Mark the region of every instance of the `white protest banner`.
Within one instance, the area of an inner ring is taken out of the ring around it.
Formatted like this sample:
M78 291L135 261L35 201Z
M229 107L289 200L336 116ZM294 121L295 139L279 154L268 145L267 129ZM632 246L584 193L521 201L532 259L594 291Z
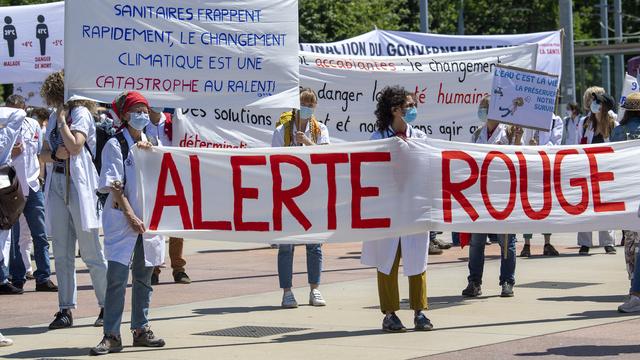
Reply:
M515 46L530 43L539 43L536 70L554 74L561 74L562 62L562 30L554 31L524 34L506 35L449 35L413 32L376 30L348 39L337 42L320 44L300 43L300 49L304 51L325 54L330 54L354 56L405 56L426 55L468 51Z
M401 85L415 94L418 105L418 118L412 125L426 132L429 137L467 142L480 123L477 117L477 106L483 96L490 92L493 73L497 64L504 64L525 68L532 68L536 60L536 44L530 44L516 47L437 55L410 57L354 57L300 52L300 86L313 88L319 96L315 116L328 127L332 142L368 140L374 131L375 118L374 113L379 92L387 85ZM270 146L272 135L281 112L291 110L286 108L262 111L224 105L213 108L193 109L183 109L174 125L173 145L184 147L255 147Z
M508 66L498 65L494 72L488 118L500 122L538 130L547 131L551 130L559 80L558 76L530 70Z
M18 6L4 6L0 8L0 16L3 20L2 26L3 42L0 46L0 78L2 83L31 82L43 81L51 73L63 69L64 65L64 1L46 4Z
M65 92L67 97L79 95L110 103L118 93L127 90L136 90L144 94L153 106L176 107L203 107L212 103L225 104L238 107L246 106L271 107L275 97L278 104L291 107L298 106L298 23L297 0L244 0L228 2L215 2L203 0L106 0L92 2L88 7L86 0L66 0Z
M364 241L423 232L428 229L477 233L521 233L566 232L618 229L638 229L640 194L628 190L640 187L638 158L640 151L639 141L568 147L498 146L447 142L442 140L392 139L312 147L213 150L200 149L160 148L133 151L139 168L138 187L143 190L144 221L150 231L166 235L197 239L260 242L341 242Z
M25 98L27 106L36 107L47 107L46 103L40 94L40 90L42 86L42 82L33 82L29 83L13 83L13 94L20 95Z
M639 84L639 80L628 74L625 74L625 80L623 88L622 95L620 99L619 105L623 105L627 96L634 92L639 92L640 90ZM619 119L623 118L625 109L623 107L619 107L618 115Z

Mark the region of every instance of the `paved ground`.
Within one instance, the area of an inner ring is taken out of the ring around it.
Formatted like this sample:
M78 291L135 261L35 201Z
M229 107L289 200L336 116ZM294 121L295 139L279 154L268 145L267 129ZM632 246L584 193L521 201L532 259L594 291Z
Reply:
M380 331L381 315L377 309L376 271L359 264L360 244L334 244L325 246L325 268L322 291L329 304L325 309L306 306L291 310L279 309L280 293L275 270L276 251L261 245L187 241L188 272L194 281L190 286L171 283L170 269L164 271L153 295L151 316L154 332L166 339L167 347L160 349L130 348L131 339L128 333L128 312L122 329L125 351L112 357L122 359L246 359L250 358L307 359L530 359L602 358L635 359L640 358L637 334L640 317L618 314L615 309L623 300L629 286L620 247L618 256L604 255L602 249L594 249L592 256L582 257L576 255L575 234L553 236L563 256L556 258L535 257L528 259L518 259L516 297L505 299L498 297L499 248L495 245L488 246L482 299L464 300L459 293L466 284L466 250L450 249L444 255L431 257L428 279L430 309L428 313L437 330L427 333L384 334ZM83 358L100 339L102 330L91 326L97 313L97 306L86 270L78 260L79 308L74 312L75 324L73 328L49 332L46 327L56 309L57 295L32 292L34 284L29 282L25 296L0 297L0 303L5 310L0 316L0 330L17 341L15 346L0 349L0 358L15 359L47 358L66 359ZM294 269L297 300L302 304L306 303L308 294L303 247L298 247ZM407 326L412 325L411 311L402 311L398 314ZM401 294L407 295L407 280L401 279ZM533 246L533 253L541 253L541 246ZM540 244L540 239L535 237L534 245ZM241 337L240 330L251 337ZM263 330L272 333L261 337Z

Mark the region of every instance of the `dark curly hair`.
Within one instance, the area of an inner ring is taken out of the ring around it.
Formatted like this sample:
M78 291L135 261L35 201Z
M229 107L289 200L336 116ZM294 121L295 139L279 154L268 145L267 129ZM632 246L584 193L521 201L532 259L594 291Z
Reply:
M412 96L412 93L408 92L404 87L398 86L387 86L382 89L377 101L376 109L374 113L376 117L376 129L381 133L389 127L393 121L393 108L402 107L406 101L407 96Z

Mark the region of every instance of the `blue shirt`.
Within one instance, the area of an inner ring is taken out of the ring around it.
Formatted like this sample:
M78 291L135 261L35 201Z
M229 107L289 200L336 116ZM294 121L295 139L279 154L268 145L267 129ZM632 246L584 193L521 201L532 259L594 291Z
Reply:
M640 139L640 117L634 117L629 120L625 125L620 125L615 127L610 138L612 142Z

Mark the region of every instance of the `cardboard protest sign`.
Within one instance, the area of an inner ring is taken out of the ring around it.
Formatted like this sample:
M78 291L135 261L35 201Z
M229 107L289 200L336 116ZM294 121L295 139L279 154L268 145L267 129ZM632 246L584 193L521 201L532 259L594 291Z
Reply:
M489 93L494 70L498 64L506 64L523 68L534 68L536 60L537 45L531 44L515 47L446 54L405 57L355 57L301 52L299 56L301 86L311 88L318 94L318 104L315 111L316 118L327 126L333 142L368 140L375 129L375 111L378 93L386 86L399 85L414 93L418 104L418 118L412 125L434 138L467 142L480 123L477 117L477 107L483 96ZM178 120L174 124L173 146L185 147L257 147L270 146L272 135L281 112L291 110L287 107L264 111L225 104L201 108L186 108L177 114Z
M547 131L551 129L556 100L559 76L510 66L498 65L493 74L493 81L489 108L488 119L500 122L538 130Z
M0 71L2 83L31 82L43 81L50 73L60 70L64 67L64 1L46 4L19 6L2 6L2 37L4 41L0 47Z
M65 90L67 98L74 95L84 96L108 103L121 91L132 90L142 92L153 106L174 107L202 107L215 103L240 107L244 106L273 107L274 102L282 106L298 107L298 23L297 0L261 0L222 2L199 0L113 0L93 1L89 7L86 0L66 0Z
M143 220L152 233L194 239L274 243L367 241L437 230L477 233L532 233L588 231L636 227L640 194L628 190L637 184L639 141L569 147L501 146L458 143L432 139L391 139L321 146L251 149L217 149L155 148L151 150L135 150L133 156L142 176L136 178L143 193Z

